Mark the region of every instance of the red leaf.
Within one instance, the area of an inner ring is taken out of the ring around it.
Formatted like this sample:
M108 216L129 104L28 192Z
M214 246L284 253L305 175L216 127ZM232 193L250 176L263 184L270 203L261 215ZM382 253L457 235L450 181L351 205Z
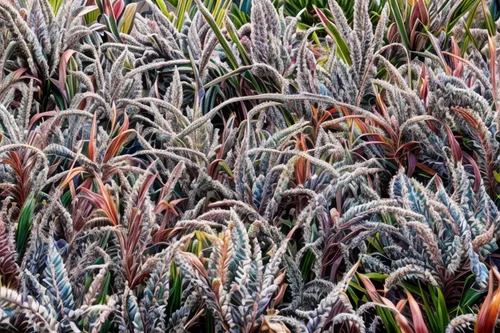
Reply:
M481 181L481 175L479 167L476 162L470 155L465 152L463 152L463 154L464 158L468 160L471 165L473 169L475 181L474 186L474 192L476 192L480 189L479 188Z
M414 298L408 290L407 292L408 300L410 307L411 310L413 323L415 330L416 333L429 333L429 332L426 325L420 308L418 304Z
M412 152L408 153L408 168L407 173L408 177L411 177L414 172L415 168L417 164L417 159L416 157Z
M477 333L490 333L494 332L497 319L500 313L500 287L493 292L494 283L493 279L493 275L495 275L496 279L499 280L499 274L495 267L490 271L489 278L489 288L487 296L479 312L474 332Z
M453 158L454 156L455 161L460 162L462 161L462 152L461 148L456 139L450 127L445 124L443 124L446 130L448 138L448 141L452 150Z
M57 82L57 85L63 94L66 99L67 99L66 88L65 89L66 81L66 74L67 66L68 62L71 57L76 51L69 49L71 50L66 50L61 56L59 64L59 78Z
M113 8L113 14L116 21L118 21L118 19L123 11L124 7L125 9L125 4L123 0L118 0L114 3Z
M31 118L29 125L30 130L31 128L40 118L48 116L53 116L57 113L54 111L49 111L45 112L39 113L35 115Z
M452 61L454 70L453 71L453 75L456 77L461 77L463 73L463 69L464 67L462 62L458 59L461 55L460 47L459 46L456 41L454 37L451 38L452 46L452 53L458 57L452 57Z

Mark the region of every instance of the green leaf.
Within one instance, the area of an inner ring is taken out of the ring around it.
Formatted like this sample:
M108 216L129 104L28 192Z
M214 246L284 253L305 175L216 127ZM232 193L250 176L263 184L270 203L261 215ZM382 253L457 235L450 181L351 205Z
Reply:
M341 58L346 62L349 66L352 65L352 61L350 55L349 49L339 32L335 26L326 16L320 9L313 5L314 10L315 10L323 24L325 29L330 36L334 39L337 45L337 49L339 50Z
M56 16L63 2L63 0L49 0L49 2L51 6L54 11L54 13Z
M116 40L117 41L121 43L122 43L121 37L120 37L116 22L113 16L112 15L110 16L104 14L103 17L103 18L108 29L113 35Z
M70 101L76 94L78 89L79 84L77 78L73 75L68 75L66 81L66 85L67 97ZM68 62L68 66L71 71L77 71L78 67L77 63L74 57L70 57L70 58Z
M30 194L24 203L21 209L21 212L19 216L18 225L16 233L16 249L19 255L18 260L22 261L27 245L31 230L32 226L32 217L36 204L36 200L33 193Z
M168 310L169 315L170 315L180 308L181 304L182 294L182 279L180 269L177 268L173 261L171 264L171 271L170 275L173 282L171 283L172 287L170 290L169 297L168 306L169 312Z
M233 177L233 174L231 170L225 161L220 161L219 164L227 175L230 175L228 176Z
M175 24L179 32L182 28L184 23L186 13L188 12L192 5L192 0L179 0L177 7L176 19Z
M462 0L459 4L458 6L454 7L454 11L450 14L446 28L446 34L449 34L458 21L470 10L475 6L478 5L480 0Z
M438 288L431 286L431 295L433 295L433 299L435 299L435 303L437 306L438 317L440 321L440 328L443 332L450 321L450 320L447 308L446 299L445 301L444 296L441 291L440 288ZM435 293L436 295L433 294Z
M96 5L92 5L94 6L88 6L83 9L78 13L77 17L83 16L87 25L89 25L96 21L100 13L100 8Z
M105 14L103 13L105 13L104 8L104 4L103 6L102 0L95 0L96 3L98 7L99 11L99 13Z
M478 1L477 4L472 9L470 14L464 27L466 31L466 36L462 44L461 48L461 52L463 55L466 51L470 41L472 41L474 45L477 49L481 49L478 43L471 33L470 28L472 25L474 21L474 17L476 16L476 13L480 3Z
M367 273L363 274L363 275L371 280L384 280L389 276L386 274L379 273L373 272L371 273Z
M354 302L357 307L358 304L360 299L359 298L356 294L355 291L354 291L350 288L348 288L347 291L348 292L350 297Z
M405 26L405 20L402 15L401 12L399 5L398 0L388 0L390 8L395 20L397 28L401 37L402 42L404 46L408 49L410 44L409 41Z
M303 262L301 266L302 277L305 282L309 282L309 276L310 276L313 265L314 265L315 257L311 251L309 250L308 249L304 257Z
M385 253L383 248L380 244L378 240L378 239L380 236L380 234L378 234L374 237L372 237L368 238L368 242L381 254Z
M459 303L454 310L449 312L456 312L456 316L464 314L473 312L473 306L486 292L486 290L479 291L472 288L472 284L473 284L476 277L472 274L467 277L464 283L464 289Z
M237 69L239 66L236 58L231 48L211 14L203 4L200 0L195 0L202 14L205 18L212 29L212 30L216 35L221 45L224 50L230 64L233 69Z
M491 14L486 5L486 1L484 0L481 1L482 5L485 19L488 32L490 37L495 37L496 33L496 25Z
M436 333L439 329L438 328L439 326L436 320L434 313L431 308L427 297L423 290L420 282L417 284L419 285L420 293L417 294L421 297L424 304L424 311L426 312L426 316L429 322L431 330Z
M226 26L228 32L231 38L231 39L236 45L240 54L241 54L243 62L246 65L250 65L249 57L238 36L237 31L236 32L232 23L227 23Z

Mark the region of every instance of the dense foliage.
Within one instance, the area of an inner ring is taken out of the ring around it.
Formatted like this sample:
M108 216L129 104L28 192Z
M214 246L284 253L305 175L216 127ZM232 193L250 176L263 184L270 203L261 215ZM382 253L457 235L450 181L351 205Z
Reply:
M500 308L499 238L500 226L500 134L499 89L500 1L494 0L145 0L138 2L117 0L0 0L0 332L280 332L494 332Z

